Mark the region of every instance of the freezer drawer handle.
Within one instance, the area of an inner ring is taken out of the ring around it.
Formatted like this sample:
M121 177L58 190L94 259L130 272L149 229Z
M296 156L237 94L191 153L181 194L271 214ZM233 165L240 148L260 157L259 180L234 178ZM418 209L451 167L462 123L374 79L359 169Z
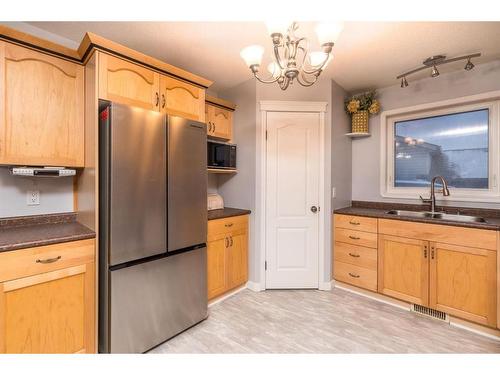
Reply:
M53 263L61 259L61 256L57 256L57 257L46 259L38 259L37 258L36 263L47 264Z

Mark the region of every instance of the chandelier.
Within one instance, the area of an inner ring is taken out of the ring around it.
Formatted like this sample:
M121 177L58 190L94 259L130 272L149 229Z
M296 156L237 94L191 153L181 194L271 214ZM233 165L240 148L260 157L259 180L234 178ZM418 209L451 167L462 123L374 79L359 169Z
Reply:
M301 85L307 87L314 84L331 59L333 46L342 30L343 24L337 23L319 24L315 30L321 46L321 51L309 52L309 44L307 38L295 36L299 26L297 22L288 23L276 22L270 22L266 25L273 44L273 61L266 67L270 74L269 78L262 78L257 75L260 69L264 48L258 45L252 45L245 48L241 51L240 55L250 69L257 80L263 83L277 83L282 90L286 90L295 79Z

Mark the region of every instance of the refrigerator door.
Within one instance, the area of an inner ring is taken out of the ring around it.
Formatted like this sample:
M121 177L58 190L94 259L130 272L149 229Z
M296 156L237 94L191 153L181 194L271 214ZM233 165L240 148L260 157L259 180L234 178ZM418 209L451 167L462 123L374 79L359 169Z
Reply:
M107 352L114 353L141 353L146 351L199 322L207 317L206 247L203 247L178 254L116 270L110 271L111 299L109 338Z
M207 234L207 205L206 201L207 187L207 149L206 124L173 116L168 116L168 123L168 252L196 245L205 243Z
M167 210L166 191L167 187L166 156L166 117L160 113L113 103L111 107L111 118L108 147L109 159L108 209L109 213L109 265L115 265L166 252L167 248Z

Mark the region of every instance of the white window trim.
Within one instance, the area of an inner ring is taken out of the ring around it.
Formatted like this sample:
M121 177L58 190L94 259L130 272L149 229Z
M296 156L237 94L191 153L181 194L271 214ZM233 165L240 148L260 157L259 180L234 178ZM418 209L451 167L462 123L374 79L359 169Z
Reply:
M394 188L394 122L419 118L488 108L490 112L489 123L489 189L450 189L451 194L448 198L437 194L437 199L447 201L491 202L500 203L500 189L498 179L500 175L500 91L494 91L476 95L408 107L381 112L381 128L380 191L383 198L415 199L419 200L420 195L427 197L429 193L429 188L402 187Z

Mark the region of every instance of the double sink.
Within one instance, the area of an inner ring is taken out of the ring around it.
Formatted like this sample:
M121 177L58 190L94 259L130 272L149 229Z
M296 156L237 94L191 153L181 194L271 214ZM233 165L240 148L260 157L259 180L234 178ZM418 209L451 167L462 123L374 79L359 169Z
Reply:
M438 212L427 212L415 211L395 210L391 210L385 213L396 216L407 217L424 218L442 220L471 223L483 223L487 221L484 218L475 216L471 216L456 214L450 214Z

